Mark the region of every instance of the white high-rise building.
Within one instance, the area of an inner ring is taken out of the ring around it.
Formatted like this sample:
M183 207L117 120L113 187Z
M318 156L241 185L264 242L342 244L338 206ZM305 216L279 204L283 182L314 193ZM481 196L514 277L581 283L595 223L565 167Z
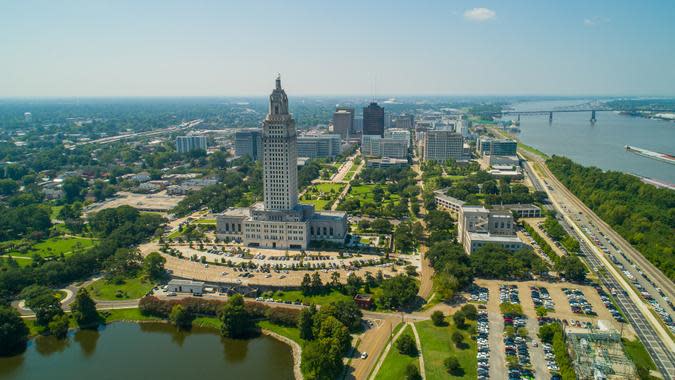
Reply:
M449 130L429 130L424 133L423 140L423 159L426 161L433 161L444 162L449 159L458 160L464 159L463 139L462 135Z
M263 176L264 204L266 210L291 210L297 203L298 198L297 171L297 138L294 120L288 110L288 98L281 86L280 78L276 79L276 87L270 96L269 112L263 123L262 132L263 154Z
M207 136L178 136L176 139L176 149L178 153L187 153L191 151L198 150L207 151Z
M263 122L262 135L263 191L264 199L262 203L257 203L248 208L231 208L217 216L216 235L221 239L229 239L243 242L246 246L287 249L306 249L312 240L319 240L343 243L348 231L346 212L328 211L316 212L313 206L298 203L297 157L298 155L297 136L294 119L288 111L288 98L281 86L280 78L277 78L275 88L270 96L269 111Z

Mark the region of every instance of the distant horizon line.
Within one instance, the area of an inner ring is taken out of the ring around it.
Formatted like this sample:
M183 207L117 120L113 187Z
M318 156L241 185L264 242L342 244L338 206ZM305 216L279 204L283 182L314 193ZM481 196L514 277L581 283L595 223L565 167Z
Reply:
M342 98L347 97L368 98L381 101L398 98L416 98L447 97L454 98L458 97L475 98L495 97L518 98L627 98L665 99L675 98L675 94L666 95L662 94L658 95L654 94L575 94L571 95L553 94L448 94L438 93L434 94L428 93L420 93L418 94L390 94L373 97L372 95L360 94L311 94L289 95L289 98ZM258 98L263 99L268 97L268 95L252 94L244 94L240 95L32 95L4 96L0 95L0 100L25 100L30 99L34 100L83 99L173 99L182 98L186 99L211 98Z

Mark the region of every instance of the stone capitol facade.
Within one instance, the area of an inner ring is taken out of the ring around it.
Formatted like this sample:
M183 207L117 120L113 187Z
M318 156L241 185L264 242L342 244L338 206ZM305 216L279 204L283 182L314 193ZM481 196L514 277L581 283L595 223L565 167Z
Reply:
M297 137L294 119L289 112L287 95L281 86L281 79L277 76L275 88L270 96L268 113L262 126L263 201L248 208L231 208L217 216L216 234L219 239L235 240L251 247L290 249L306 249L311 241L328 241L336 243L344 243L348 229L346 212L323 211L315 211L313 205L298 204L297 155Z

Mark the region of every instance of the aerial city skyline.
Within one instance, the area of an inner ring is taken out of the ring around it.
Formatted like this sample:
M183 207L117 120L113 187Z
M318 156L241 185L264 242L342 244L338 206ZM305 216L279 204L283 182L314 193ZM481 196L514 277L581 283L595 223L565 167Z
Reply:
M675 26L675 1L407 1L184 1L26 0L0 3L0 242L0 380L146 379L393 380L675 380Z

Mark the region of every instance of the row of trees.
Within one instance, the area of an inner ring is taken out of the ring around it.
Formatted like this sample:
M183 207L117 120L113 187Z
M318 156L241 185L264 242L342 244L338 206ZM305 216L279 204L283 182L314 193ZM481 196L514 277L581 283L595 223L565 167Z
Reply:
M509 280L529 279L532 273L540 273L547 269L545 263L531 251L525 249L514 252L505 249L497 245L487 245L480 248L470 256L466 255L462 246L454 241L442 241L432 244L426 256L435 270L434 283L437 293L444 299L450 299L459 291L472 283L474 276L486 278Z
M612 171L605 172L598 168L581 166L564 157L554 156L547 161L547 165L560 181L582 201L637 249L651 262L667 275L671 280L675 281L675 235L674 231L675 225L675 193L667 189L660 189L644 183L638 178L630 175Z

